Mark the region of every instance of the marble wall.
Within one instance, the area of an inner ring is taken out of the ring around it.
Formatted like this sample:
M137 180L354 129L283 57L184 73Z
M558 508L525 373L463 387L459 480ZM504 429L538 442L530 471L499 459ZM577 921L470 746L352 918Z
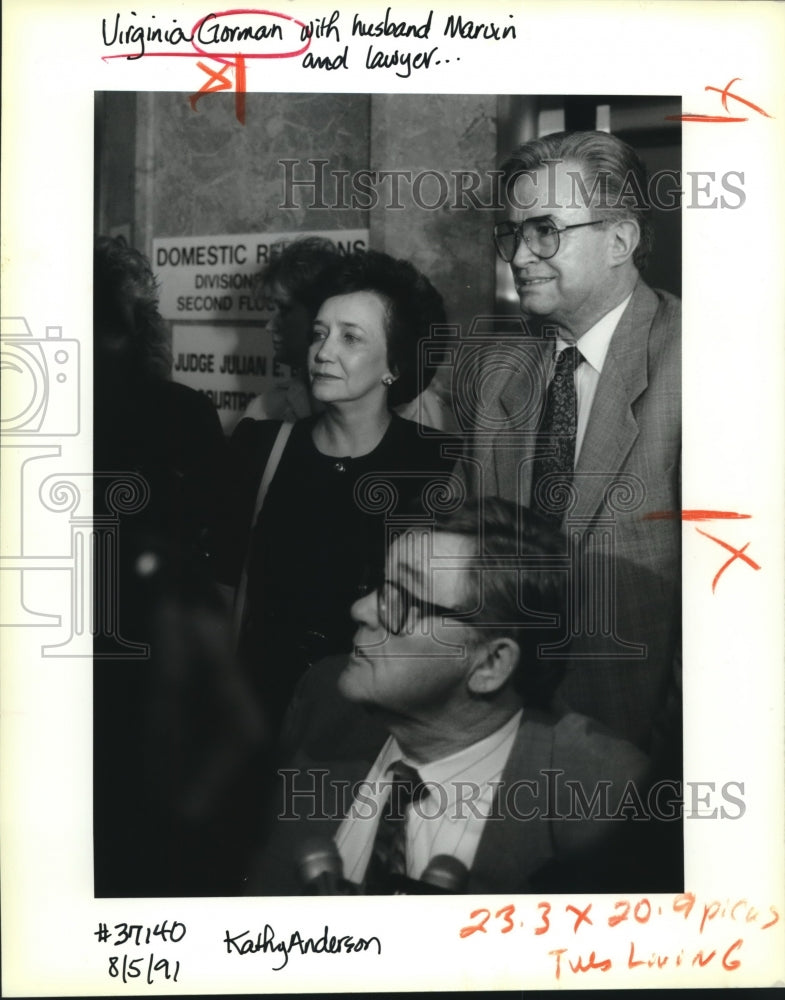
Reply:
M148 143L137 166L141 186L138 210L150 212L149 222L138 214L146 238L169 236L360 227L368 223L363 212L356 209L309 208L310 192L299 190L289 202L295 206L287 209L282 160L328 159L328 170L356 171L368 164L369 99L366 95L278 94L246 94L246 124L237 121L233 94L208 95L200 100L194 112L184 94L147 94L139 106L138 127L141 143ZM309 176L313 169L304 163L302 176ZM329 196L322 202L332 204Z
M132 243L149 255L155 237L318 229L370 228L370 246L410 260L430 277L445 298L450 320L466 326L475 314L493 310L494 256L490 235L494 213L471 207L471 200L457 193L456 171L478 171L481 179L475 195L484 205L490 201L490 177L496 157L496 100L495 96L310 94L247 94L245 125L236 120L234 94L205 95L193 111L185 93L141 93L136 95L135 129L110 129L120 104L127 120L128 95L102 94L103 113L98 129L99 164L98 227L130 231ZM390 181L376 184L376 205L367 197L352 198L351 176L368 169L411 171L412 181L402 178L398 190L400 209L392 207ZM284 159L301 161L293 170L297 178L314 177L308 159L327 160L321 203L314 205L313 191L301 188L286 196ZM134 164L130 199L127 177L121 177L117 164ZM413 181L424 171L438 172L447 188L432 177L423 177L415 194ZM348 171L343 197L333 172Z
M395 256L407 257L430 277L445 299L449 319L466 329L475 315L493 311L495 258L491 234L495 213L473 205L492 205L491 175L496 163L496 96L428 95L374 95L371 99L371 167L376 170L404 170L412 174L412 184L403 178L399 183L400 208L388 208L389 200L371 211L371 245ZM469 173L480 178L472 197L460 191L470 188ZM432 171L443 179L425 175Z

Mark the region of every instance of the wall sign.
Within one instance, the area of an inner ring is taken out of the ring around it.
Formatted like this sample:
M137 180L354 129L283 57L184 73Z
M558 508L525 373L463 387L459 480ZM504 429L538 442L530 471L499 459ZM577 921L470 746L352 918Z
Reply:
M277 251L296 240L312 235L331 239L344 253L369 247L368 229L273 233L261 233L162 238L153 240L153 267L160 283L160 312L172 322L173 379L206 393L215 405L225 432L230 434L253 397L290 376L289 367L275 363L268 329L269 311L255 279Z

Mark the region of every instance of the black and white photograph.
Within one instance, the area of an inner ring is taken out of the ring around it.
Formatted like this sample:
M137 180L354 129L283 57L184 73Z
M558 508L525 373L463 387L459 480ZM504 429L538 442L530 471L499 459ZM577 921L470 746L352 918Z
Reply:
M777 55L784 17L776 3L473 3L317 5L289 0L272 10L82 0L67 10L11 0L4 12L2 380L1 583L3 995L296 994L769 986L785 979L783 811L785 474L782 465L782 206L784 84Z
M194 115L186 94L96 95L96 229L94 287L94 501L113 497L127 470L141 502L117 524L117 577L98 587L118 611L94 674L96 894L100 895L379 894L402 892L682 891L680 519L681 385L680 99L667 97L428 95L248 94L241 125L233 95L211 95ZM149 650L143 661L117 662L121 644ZM142 183L134 166L140 143L153 151ZM143 807L128 816L129 792Z

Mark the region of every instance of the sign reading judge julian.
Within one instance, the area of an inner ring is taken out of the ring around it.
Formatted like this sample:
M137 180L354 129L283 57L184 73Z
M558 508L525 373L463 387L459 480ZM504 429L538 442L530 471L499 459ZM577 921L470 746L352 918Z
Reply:
M229 434L252 399L280 379L291 377L289 369L273 360L271 339L267 326L270 311L257 276L277 253L291 242L310 235L330 238L343 253L368 248L368 230L336 230L279 233L215 235L154 239L153 244L153 263L160 285L160 312L172 322L173 379L207 394L218 411L224 430Z

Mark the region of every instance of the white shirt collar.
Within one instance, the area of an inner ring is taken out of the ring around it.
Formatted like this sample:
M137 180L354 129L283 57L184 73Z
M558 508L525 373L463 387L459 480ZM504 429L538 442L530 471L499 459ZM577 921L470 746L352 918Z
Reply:
M390 738L388 760L402 759L417 770L422 781L441 785L447 792L448 801L454 800L461 780L471 780L479 785L497 778L503 769L520 725L522 710L518 710L505 724L488 736L446 757L423 764L416 764L405 756L394 737Z
M390 736L380 751L363 784L363 796L356 798L335 836L335 842L342 859L345 877L356 884L362 882L372 850L379 815L389 794L388 768L394 761L402 759L416 768L422 781L430 784L429 794L416 812L410 811L407 822L407 874L418 879L432 857L448 853L470 869L483 831L486 818L491 813L495 786L504 770L521 722L521 710L494 732L454 754L426 764L416 765L406 758L394 737ZM479 795L472 799L473 809L459 810L455 807L459 794L464 795L469 782Z
M608 312L595 324L580 337L577 343L581 357L591 365L599 374L602 370L610 343L619 321L632 296L632 292L617 306ZM559 351L569 345L561 336L557 336L556 346Z

